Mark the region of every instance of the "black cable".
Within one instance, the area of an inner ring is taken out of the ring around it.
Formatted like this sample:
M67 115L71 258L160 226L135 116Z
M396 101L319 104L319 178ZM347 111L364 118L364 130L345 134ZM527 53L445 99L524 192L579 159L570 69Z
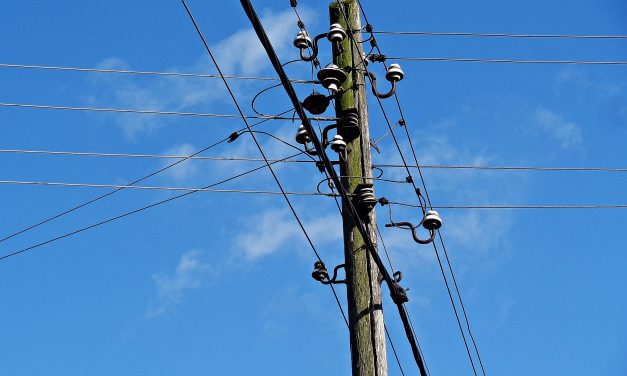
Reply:
M627 35L576 35L554 34L524 34L502 33L480 33L458 32L444 32L422 31L373 31L374 34L405 35L443 36L483 37L496 37L540 39L627 39Z
M115 73L141 75L169 76L182 77L218 78L221 76L216 75L197 73L164 72L112 69L89 68L81 67L44 66L38 65L10 64L0 63L0 68L12 68L29 69L46 70L69 71L87 72L110 73ZM262 81L277 81L276 78L244 76L225 76L225 78L232 79ZM312 82L305 80L293 80L292 82L297 83L308 84Z
M118 192L126 188L122 187L101 195L81 203L29 226L0 238L0 243L52 221L56 219L71 213L79 209L101 200ZM149 178L167 170L183 162L230 140L231 140L233 134L238 135L246 129L241 129L231 134L232 135L213 143L201 149L194 153L153 172L133 181L125 186L132 186ZM270 117L254 124L254 126L258 125L270 120ZM291 109L278 114L280 116L291 111Z
M165 199L153 203L124 213L107 219L78 229L50 239L12 252L4 255L0 256L0 260L3 260L57 241L105 224L137 213L163 204L198 192L203 189L207 189L227 182L238 178L267 167L266 164L233 176L205 186L201 188L194 190ZM302 153L298 153L283 159L289 159L301 154Z
M436 62L459 62L482 63L500 63L523 64L554 64L577 65L627 65L627 61L592 61L570 60L551 60L533 59L529 60L517 59L493 59L471 58L443 57L386 57L387 59L411 61Z
M425 374L423 361L417 348L416 341L412 334L407 321L407 316L402 302L399 298L399 287L389 274L377 253L376 248L357 212L356 208L350 200L348 194L342 185L317 136L307 116L304 111L300 102L268 38L266 33L249 0L240 0L241 3L270 59L271 62L283 84L286 91L303 123L303 125L309 134L323 164L337 187L339 193L342 197L343 204L363 238L366 247L370 253L381 273L383 278L392 294L399 311L401 318L417 364L422 374Z
M47 109L73 111L101 112L124 113L128 113L150 115L171 115L180 116L203 117L228 118L240 118L239 114L221 114L205 113L191 112L169 111L134 109L103 108L87 107L62 106L52 105L43 105L16 103L0 103L0 107L30 108L33 109ZM263 119L286 120L292 120L292 118L278 116L274 117L256 116L246 115L246 119ZM335 121L338 119L332 118L320 118L321 121Z
M305 228L284 190L278 178L266 156L260 144L252 131L252 129L237 100L231 88L211 50L191 11L185 0L181 0L182 3L193 24L195 29L221 78L230 96L249 132L251 132L251 136L260 153L279 188L281 191L292 213L299 225L313 251L320 262L322 262L321 258ZM339 303L339 299L333 286L329 285L331 288L338 304L338 306L346 322L348 323L343 309Z
M439 230L438 231L439 239L445 253L448 267L454 282L455 287L458 298L461 304L463 314L468 332L480 365L483 375L485 376L485 369L475 340L471 330L467 313L464 306L462 297L455 278L450 260L443 239ZM423 175L420 166L407 125L405 123L405 119L397 93L395 91L394 96L403 124L401 124L404 128L419 175L423 187L430 207L431 207L431 202ZM460 321L457 311L448 283L446 276L440 262L440 259L436 245L433 243L434 250L440 264L440 268L454 311L467 352L474 372L476 373L474 362L470 353L466 339ZM364 9L361 4L360 0L358 0L359 7L364 15L364 19L368 22ZM382 54L379 45L375 44L376 48L380 55ZM421 208L424 214L425 210L421 201ZM384 59L383 64L386 69L388 69ZM420 200L420 195L418 191L416 192ZM393 130L390 128L394 137Z
M394 344L387 328L387 326L384 326L385 331L386 335L387 338L390 343L394 356L400 371L403 376L405 376L405 374L401 363L399 358Z

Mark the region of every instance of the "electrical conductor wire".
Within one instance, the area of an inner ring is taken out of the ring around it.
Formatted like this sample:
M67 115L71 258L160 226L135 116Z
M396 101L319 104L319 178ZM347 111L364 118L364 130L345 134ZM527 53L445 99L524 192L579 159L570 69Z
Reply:
M279 179L267 158L263 149L252 131L251 127L248 122L247 118L244 114L232 90L210 48L192 13L185 0L181 0L182 3L193 25L218 73L221 77L224 84L231 98L248 130L251 131L251 136L255 144L266 164L290 209L318 260L322 262L321 258L311 239L291 202L285 192ZM331 289L340 310L347 324L349 324L334 287L330 284Z

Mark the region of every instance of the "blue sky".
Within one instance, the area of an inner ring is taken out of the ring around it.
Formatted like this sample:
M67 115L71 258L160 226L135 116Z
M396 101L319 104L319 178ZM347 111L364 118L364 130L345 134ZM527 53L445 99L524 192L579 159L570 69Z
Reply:
M349 374L350 366L347 331L330 292L310 278L314 258L281 196L201 192L0 261L0 373L4 375L238 375ZM439 210L445 223L442 231L488 375L624 375L627 371L627 303L626 211L622 210L449 210ZM614 66L521 65L403 61L404 79L397 91L421 164L474 165L626 167L624 151L627 146L627 68ZM180 2L65 2L53 3L26 1L4 4L0 17L2 63L186 72L215 73ZM1 149L189 155L245 126L239 119L104 113L0 107ZM446 2L399 1L394 3L362 1L370 21L377 30L627 35L626 3L619 1ZM236 114L219 80L0 68L0 102L6 103ZM424 169L433 205L546 205L625 204L625 173L589 172L515 172ZM383 228L389 214L378 206L378 219L395 268L404 271L403 286L410 288L408 307L432 375L467 375L471 371L432 248L415 244L405 231ZM620 40L531 40L378 35L379 46L388 56L592 60L627 60L627 42ZM171 160L1 153L0 180L43 181L123 185L164 166ZM230 74L275 77L238 2L189 2L221 66ZM96 188L0 185L0 238L109 190ZM169 191L127 190L1 243L3 255L179 193ZM337 209L329 197L297 197L291 198L328 266L342 262L341 229ZM258 162L189 161L147 180L143 186L201 187L258 166ZM297 57L291 42L298 30L289 2L254 1L283 62ZM312 192L323 176L309 164L281 164L276 169L287 190ZM406 373L416 373L398 316L384 289L386 320ZM202 155L212 157L259 157L249 134L231 143L223 143ZM325 2L299 1L299 8L312 35L325 31L328 23ZM218 187L228 189L277 190L267 170L261 170ZM409 185L379 182L376 194L398 202L417 203ZM280 87L259 98L258 109L270 115L291 108ZM232 81L237 97L250 115L250 99L268 82ZM273 120L257 128L292 142L298 123ZM373 153L374 163L398 163L400 158L389 135L380 142L381 154ZM289 156L295 151L262 134L257 135L272 159ZM371 136L382 137L387 129L376 102L370 102ZM394 219L418 222L418 210L394 207ZM311 78L306 63L288 65L291 78ZM390 99L383 103L393 122L400 118L394 103ZM388 168L383 177L404 180L403 170ZM389 353L391 376L400 374ZM321 62L328 62L327 44L322 45ZM373 64L370 69L383 76L383 67ZM407 140L400 136L404 152L409 156ZM301 96L312 87L298 86Z

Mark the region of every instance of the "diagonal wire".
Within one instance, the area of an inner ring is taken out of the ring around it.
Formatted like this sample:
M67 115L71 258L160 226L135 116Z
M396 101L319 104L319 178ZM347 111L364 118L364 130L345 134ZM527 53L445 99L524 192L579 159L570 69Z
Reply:
M166 203L191 195L204 189L208 189L217 186L259 170L265 168L267 165L263 165L208 185L203 187L162 200L153 203L98 222L92 224L47 240L0 256L0 260L4 260L23 253L57 241L83 232L120 219ZM302 153L299 153L283 159L289 159Z
M436 245L432 242L434 249L440 265L440 269L448 292L462 338L475 376L477 374L473 359L460 320L444 271L441 264L439 254ZM400 155L406 170L411 178L411 173L403 155L403 153L397 140L393 129L388 119L380 98L375 95L385 118L389 129ZM470 333L470 326L464 309L464 315L469 333L482 370L485 376L485 372L482 361L473 336ZM403 127L409 141L416 166L419 166L417 158L406 123ZM419 167L418 170L422 184L428 199L429 205L431 204L423 175ZM394 96L401 118L404 123L404 117L398 96L395 91ZM356 0L367 24L370 25L360 0ZM412 177L411 182L418 197L420 200L420 194ZM462 300L457 284L455 283L459 299ZM354 42L353 34L351 30L348 35ZM382 54L378 44L374 44L379 53ZM440 234L440 240L443 246L444 244L443 240ZM449 268L452 274L452 269L449 261ZM425 213L425 209L421 206L421 210ZM367 68L364 64L364 69L368 72ZM372 85L372 79L368 73L370 79ZM387 68L384 61L384 65Z
M131 182L124 187L120 187L110 192L101 195L76 205L72 207L19 230L10 234L0 238L0 243L52 221L56 219L71 213L77 210L94 203L114 194L126 188L126 187L134 185L171 168L183 162L230 140L231 136L229 136L211 144L201 149L196 152L153 172ZM256 126L271 119L265 119L254 124ZM241 129L233 133L238 134L246 129ZM282 115L291 111L291 109L278 114Z
M414 345L412 348L415 360L420 370L421 374L426 374L426 362L419 345L415 333L409 324L409 320L405 305L398 305L399 314L404 325L410 344ZM393 138L396 144L404 164L407 165L395 135L393 129L379 97L375 96L381 108L388 127ZM348 36L355 48L359 51L359 46L358 41L355 40L353 32L349 27ZM348 26L350 23L347 15L341 3L338 8L342 14ZM368 67L364 64L364 70L368 73ZM411 177L411 174L408 167L405 168ZM410 180L415 189L415 186L413 179ZM367 75L372 82L372 79L369 74ZM412 331L408 332L408 327ZM417 355L415 350L419 353Z
M247 118L244 114L220 67L201 30L185 0L181 0L182 3L193 25L218 73L222 78L222 80L231 98L248 130L251 131L251 126L249 124ZM255 135L251 132L251 136L260 154L264 160L276 183L283 195L290 209L318 260L322 262L321 258L311 239L290 200L286 194L281 183L272 167ZM341 305L335 289L331 284L330 286L336 301L347 325L348 321Z

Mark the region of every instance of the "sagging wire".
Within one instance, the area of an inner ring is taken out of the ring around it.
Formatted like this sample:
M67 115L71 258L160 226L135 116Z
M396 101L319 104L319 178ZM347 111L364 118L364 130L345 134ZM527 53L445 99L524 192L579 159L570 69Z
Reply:
M236 179L267 167L265 164L214 183L209 184L199 188L190 190L184 193L161 200L153 203L92 224L77 229L35 244L0 256L0 260L4 260L57 241L83 232L126 217L143 211L190 195L225 183ZM298 153L282 159L284 161L302 154ZM278 163L278 161L270 163Z
M438 237L446 256L447 264L453 280L457 295L461 305L467 329L483 374L485 376L485 369L476 342L472 333L466 311L464 306L462 297L457 284L444 242L443 238L438 228L437 233ZM475 376L476 372L473 359L470 353L461 324L454 301L451 294L447 279L441 264L438 250L434 241L433 245L440 267L456 318L471 364ZM432 210L431 202L425 182L412 141L411 137L406 125L403 123L405 131L424 190L427 197L427 203ZM395 91L393 94L402 120L405 119L398 96ZM421 200L421 193L418 189L414 187L419 199L422 211L425 212L425 205L424 200ZM357 0L358 5L368 25L370 25L363 7L360 0ZM387 70L385 58L375 41L375 44L379 55L383 57L382 62ZM401 151L401 156L408 172L410 173L405 162ZM372 25L370 28L371 36L374 37Z
M251 131L251 127L243 113L242 109L222 71L199 26L185 0L181 0L184 7L194 27L218 73L221 77L224 84L231 98L248 130ZM291 203L283 188L281 183L273 169L255 135L251 132L252 138L274 179L283 194L283 196L307 240L318 260L322 262L320 256L297 213ZM339 308L346 323L348 326L348 320L339 300L336 292L332 285L330 285L333 294Z
M181 163L211 149L223 143L232 142L234 137L236 137L247 128L242 128L227 137L206 146L196 152L167 165L140 178L136 179L122 187L118 188L114 190L78 204L72 207L19 230L0 238L0 243L8 240L16 236L32 230L38 227L92 204L108 197L124 189L129 186L132 186L160 173L172 168ZM273 119L269 117L253 124L252 128ZM281 116L293 110L289 109L278 114L277 116Z

